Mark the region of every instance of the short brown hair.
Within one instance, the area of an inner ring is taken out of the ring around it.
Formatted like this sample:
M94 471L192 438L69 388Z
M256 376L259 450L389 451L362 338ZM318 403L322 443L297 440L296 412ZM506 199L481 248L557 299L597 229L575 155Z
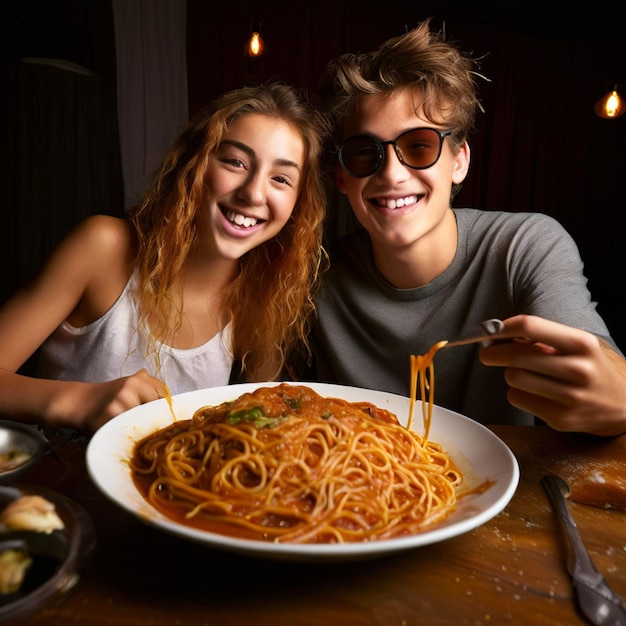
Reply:
M336 134L340 135L344 120L353 113L361 98L374 94L390 94L402 89L416 87L421 91L423 115L434 124L445 124L453 130L453 143L460 147L474 127L476 110L480 105L477 95L476 82L478 62L446 40L444 34L430 30L430 20L426 20L414 29L402 35L388 40L376 50L357 54L344 54L330 63L321 84L320 93L322 104L331 117Z

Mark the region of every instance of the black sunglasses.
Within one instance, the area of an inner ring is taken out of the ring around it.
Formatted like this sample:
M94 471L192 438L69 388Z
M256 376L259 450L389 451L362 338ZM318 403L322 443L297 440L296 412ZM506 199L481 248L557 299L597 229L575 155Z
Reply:
M418 170L426 169L434 165L440 157L445 137L453 134L452 130L443 131L432 128L421 127L404 131L395 140L381 141L369 135L357 135L345 139L338 148L338 155L341 166L353 177L361 178L373 175L380 167L384 160L384 146L393 145L396 154L401 163L410 168Z

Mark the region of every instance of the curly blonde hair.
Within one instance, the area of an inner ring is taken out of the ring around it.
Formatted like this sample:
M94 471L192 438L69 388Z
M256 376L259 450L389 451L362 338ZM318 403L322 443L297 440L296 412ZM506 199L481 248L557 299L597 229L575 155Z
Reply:
M137 298L143 327L150 328L148 351L158 360L158 342L168 344L183 321L182 304L178 306L170 288L195 246L200 245L198 215L209 193L205 183L210 157L218 149L229 126L235 120L252 112L284 120L299 131L304 142L306 157L297 201L288 223L274 238L251 250L240 259L240 271L228 288L222 325L229 320L232 326L232 346L234 357L240 362L241 378L252 380L274 380L289 366L290 358L311 358L307 336L314 312L313 293L326 258L322 242L325 207L325 185L320 163L321 151L329 128L324 117L312 107L303 92L283 83L274 82L242 88L226 93L188 124L176 139L167 154L152 185L146 191L140 204L128 213L138 238L138 252L135 263L138 280Z

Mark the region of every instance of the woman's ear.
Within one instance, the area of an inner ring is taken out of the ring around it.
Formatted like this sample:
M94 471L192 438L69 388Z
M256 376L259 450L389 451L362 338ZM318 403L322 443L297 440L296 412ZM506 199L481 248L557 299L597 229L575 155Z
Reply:
M465 141L455 156L455 161L452 182L455 184L461 184L464 180L468 172L470 163L470 151L469 144Z

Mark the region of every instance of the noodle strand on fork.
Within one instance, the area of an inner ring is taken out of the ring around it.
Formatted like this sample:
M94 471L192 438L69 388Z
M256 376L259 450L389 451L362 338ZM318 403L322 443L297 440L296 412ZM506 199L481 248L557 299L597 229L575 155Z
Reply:
M410 407L407 428L411 431L413 423L418 382L420 387L420 394L422 405L422 413L424 429L424 439L428 440L429 436L434 400L435 381L433 359L438 350L444 347L448 342L444 340L433 345L425 355L411 355L410 360Z

